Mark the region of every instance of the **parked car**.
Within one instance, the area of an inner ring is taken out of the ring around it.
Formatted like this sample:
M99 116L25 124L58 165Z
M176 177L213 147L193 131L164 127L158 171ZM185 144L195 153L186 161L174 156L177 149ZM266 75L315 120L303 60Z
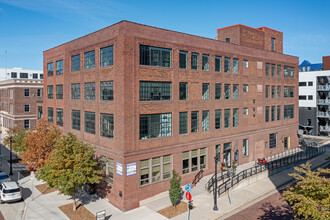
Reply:
M0 182L8 182L12 180L10 178L9 175L4 172L1 172L0 175Z
M16 182L3 182L1 183L0 184L0 203L6 202L10 202L21 201L22 199L22 193L19 186L18 186Z

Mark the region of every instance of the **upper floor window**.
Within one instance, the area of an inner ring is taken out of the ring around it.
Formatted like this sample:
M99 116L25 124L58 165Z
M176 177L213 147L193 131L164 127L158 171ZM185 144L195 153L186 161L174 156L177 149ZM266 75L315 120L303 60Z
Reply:
M282 73L281 65L277 65L277 76L280 77L281 77L281 71Z
M42 106L38 106L38 120L42 118L43 116L43 107Z
M165 48L155 47L144 45L140 45L140 65L160 66L163 67L171 67L171 54L172 50L170 49Z
M275 93L276 86L271 86L271 90L272 98L275 98L276 94Z
M181 68L186 69L187 67L187 52L185 51L180 51L179 54L179 68Z
M72 129L79 130L80 130L80 110L72 110Z
M72 72L79 71L80 71L80 54L76 55L75 55L71 57L71 70Z
M265 108L265 122L269 122L269 114L270 108L271 107L267 106Z
M94 69L95 67L95 50L91 50L93 51L85 52L85 68L86 70L90 69Z
M271 86L267 85L265 87L265 98L270 98L270 87Z
M307 82L299 82L299 86L307 86Z
M30 95L30 89L24 89L24 95L25 97L29 97Z
M215 56L215 71L217 72L221 72L222 70L222 57L220 56Z
M63 99L63 85L56 85L56 99Z
M208 131L209 129L209 111L202 111L202 130L204 131Z
M229 128L230 126L230 109L225 109L224 112L224 128Z
M48 107L48 120L49 122L53 122L53 108L52 107Z
M277 86L277 98L281 98L281 86Z
M237 127L239 122L239 109L238 108L234 108L233 111L233 127Z
M284 97L294 97L294 87L292 86L284 86Z
M188 124L187 119L188 113L186 112L180 112L179 115L179 134L186 134L188 129L187 128Z
M47 75L49 76L53 76L53 62L49 63L47 65Z
M161 137L171 136L171 130L172 125L171 122L171 118L172 114L170 113L165 113L163 114L150 114L140 115L140 139L145 139Z
M284 108L284 119L290 119L294 118L294 105L285 105Z
M235 58L233 60L233 73L238 73L238 60L239 59Z
M113 65L113 46L109 46L107 47L101 48L100 52L101 54L101 60L100 64L102 68L103 67Z
M230 58L229 57L225 57L224 62L224 72L230 72Z
M63 60L60 60L56 61L56 74L59 75L63 74Z
M270 75L270 65L271 64L267 63L265 65L265 75L268 76Z
M37 89L37 97L41 97L42 95L42 89Z
M238 99L239 97L239 85L238 84L234 84L233 87L233 99Z
M30 120L24 120L24 127L25 129L29 129L30 127Z
M180 82L179 85L179 99L182 100L187 100L188 90L188 84L185 82Z
M284 77L290 78L294 78L294 67L286 66L284 66Z
M215 110L215 129L220 129L222 124L221 118L222 116L222 110Z
M226 38L225 41L226 43L230 43L230 38Z
M308 84L308 86L313 86L313 81L309 81Z
M199 130L199 113L198 111L194 111L192 112L191 113L191 130L192 134L194 132L198 132Z
M56 111L57 114L56 118L57 116L56 120L56 124L60 126L63 126L63 109L57 108Z
M80 99L80 84L78 83L76 84L72 84L71 87L71 91L72 99Z
M202 59L202 70L207 71L209 71L209 55L207 54L203 54Z
M95 112L85 112L85 132L93 134L95 134Z
M85 100L95 100L95 83L93 82L91 83L85 83Z
M243 66L244 68L248 68L248 60L243 60Z
M43 79L43 74L40 74L40 79Z
M53 86L51 85L52 86L47 86L47 95L48 99L53 99Z
M248 84L243 84L243 92L246 92L244 93L248 92Z
M31 78L35 79L38 79L38 73L33 73L33 77Z
M140 101L145 101L164 100L171 100L171 82L154 82L144 81L140 81Z
M17 78L17 72L11 72L11 78Z
M204 100L208 100L209 98L209 84L207 83L203 83L202 86L202 99Z
M276 65L275 64L271 64L271 71L272 77L275 77L276 67Z
M199 54L197 53L191 53L191 69L198 70L199 62Z
M114 136L114 123L113 114L101 114L101 136L111 138L115 137Z
M100 87L101 96L101 100L113 100L114 95L113 94L113 81L104 81L106 82L101 82Z
M271 50L274 51L275 51L275 38L271 38Z
M269 148L273 148L277 147L277 133L273 133L269 134Z
M216 83L215 86L215 99L221 99L221 97L222 85L218 83Z
M231 85L229 84L225 84L224 91L224 99L230 99L230 89Z
M28 79L28 73L20 73L20 78L23 79Z
M25 104L24 107L24 112L30 112L30 105L29 104Z

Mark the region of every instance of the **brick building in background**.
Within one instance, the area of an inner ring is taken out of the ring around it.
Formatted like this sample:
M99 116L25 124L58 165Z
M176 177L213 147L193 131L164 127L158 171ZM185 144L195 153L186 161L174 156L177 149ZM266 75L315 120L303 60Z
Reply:
M1 132L0 140L1 144L6 135L7 129L16 126L23 129L35 128L36 122L37 121L36 114L37 113L36 106L36 102L42 100L43 80L37 79L10 79L8 80L0 81L0 134Z
M221 155L221 161L230 166L235 159L241 164L284 151L298 146L298 58L283 54L283 33L264 27L257 29L240 25L219 29L216 40L129 22L123 21L111 26L48 50L44 52L44 102L39 104L48 120L62 127L65 132L72 132L79 138L96 146L101 168L106 171L106 180L111 188L106 194L110 202L122 210L126 211L139 206L139 202L156 194L168 190L172 168L181 174L183 184L191 183L200 169L204 169L204 175L214 172L214 154Z

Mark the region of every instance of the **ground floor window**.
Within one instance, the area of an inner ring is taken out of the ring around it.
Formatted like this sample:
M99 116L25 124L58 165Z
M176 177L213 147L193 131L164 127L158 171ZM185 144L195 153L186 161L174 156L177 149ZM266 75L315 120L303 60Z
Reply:
M25 129L29 129L30 127L30 120L24 120L24 127Z
M195 171L197 170L206 168L206 148L200 148L202 149L197 149L189 151L186 151L182 153L182 174L184 174Z
M273 148L277 147L277 133L273 133L269 134L269 148Z
M243 156L248 156L248 139L243 139Z
M224 143L223 158L224 163L227 168L231 167L231 145L232 143L230 142L228 143Z
M113 159L105 157L106 156L100 156L99 161L99 163L100 169L104 171L106 177L105 179L108 183L113 184L114 170L114 163Z
M140 162L140 186L145 185L150 183L154 183L171 177L172 165L172 157L171 155L167 155L165 156L155 157L150 159L142 160Z

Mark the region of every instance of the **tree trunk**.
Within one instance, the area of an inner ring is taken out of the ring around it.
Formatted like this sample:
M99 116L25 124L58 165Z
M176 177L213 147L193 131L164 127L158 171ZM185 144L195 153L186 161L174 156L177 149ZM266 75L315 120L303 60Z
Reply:
M76 203L75 196L73 196L73 211L76 211Z

